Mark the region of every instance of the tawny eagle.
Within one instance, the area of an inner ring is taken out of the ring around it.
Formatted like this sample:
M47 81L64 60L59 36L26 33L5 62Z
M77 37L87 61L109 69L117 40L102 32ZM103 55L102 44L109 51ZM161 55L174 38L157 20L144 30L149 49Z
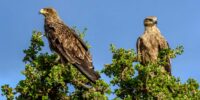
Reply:
M144 22L145 30L143 34L138 38L136 46L137 48L138 59L142 65L145 65L151 62L154 63L158 60L158 56L160 51L164 49L168 49L169 47L169 46L166 40L162 35L157 26L157 17L153 16L150 16L146 18L145 17ZM171 68L170 59L169 57L165 57L168 59L165 59L167 63L167 64L164 65L165 70L171 75Z
M94 82L98 79L100 78L99 74L94 71L94 69L91 56L89 52L88 48L81 38L79 37L73 29L64 24L64 23L60 18L57 13L55 9L51 8L44 8L40 10L40 12L43 16L44 14L45 19L44 24L45 34L48 40L49 44L51 50L56 52L60 57L62 61L62 63L66 63L68 62L75 66L77 69L91 81Z

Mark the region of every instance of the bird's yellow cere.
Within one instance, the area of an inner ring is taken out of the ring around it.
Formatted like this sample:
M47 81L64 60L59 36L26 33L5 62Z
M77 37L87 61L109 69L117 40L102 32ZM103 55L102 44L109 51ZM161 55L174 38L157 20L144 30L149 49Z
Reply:
M43 9L41 9L40 12L41 14L45 14L47 12Z

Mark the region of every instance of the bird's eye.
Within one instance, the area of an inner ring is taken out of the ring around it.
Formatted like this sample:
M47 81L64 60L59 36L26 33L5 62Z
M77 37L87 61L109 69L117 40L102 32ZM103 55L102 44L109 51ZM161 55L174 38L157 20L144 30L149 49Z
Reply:
M153 19L148 19L149 21L153 21Z
M47 9L45 10L49 13L53 13L53 10L51 9Z
M155 24L157 24L157 21L155 21Z

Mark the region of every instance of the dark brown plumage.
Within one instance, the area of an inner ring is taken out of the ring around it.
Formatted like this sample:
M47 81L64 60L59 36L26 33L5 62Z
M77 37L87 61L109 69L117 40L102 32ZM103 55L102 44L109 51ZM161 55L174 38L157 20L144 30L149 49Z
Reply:
M91 81L94 82L101 77L94 71L93 63L92 65L92 59L88 49L85 43L79 37L74 30L65 25L63 21L60 19L55 10L56 9L50 8L44 8L40 10L40 13L44 15L45 17L45 25L44 25L46 37L48 38L50 49L56 52L60 56L63 63L64 63L68 62L72 64L83 74Z
M167 42L163 36L161 34L158 28L157 27L157 18L154 16L149 16L151 17L147 17L144 21L145 30L143 35L138 38L136 46L137 48L138 60L142 63L140 64L145 65L149 63L150 62L155 63L157 61L159 52L164 49L170 48ZM171 75L171 68L170 59L168 56L165 62L167 62L168 63L164 66L166 71Z

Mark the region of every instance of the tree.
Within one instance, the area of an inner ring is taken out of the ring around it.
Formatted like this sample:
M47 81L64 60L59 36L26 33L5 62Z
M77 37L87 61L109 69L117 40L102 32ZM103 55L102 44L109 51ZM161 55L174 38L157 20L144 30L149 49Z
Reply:
M13 100L14 98L18 100L32 100L36 99L49 100L47 99L56 100L80 100L84 99L89 100L107 100L108 96L111 92L110 85L118 86L112 92L116 95L115 100L122 100L120 99L128 100L137 99L135 100L146 99L156 99L160 100L171 99L196 99L200 98L199 85L196 80L192 79L188 79L186 83L181 83L180 79L173 76L168 75L163 69L162 65L165 64L164 59L165 55L169 55L171 58L175 58L177 54L178 56L183 52L183 48L184 47L180 46L173 50L169 49L164 50L160 52L159 59L158 63L151 63L146 66L139 65L136 60L136 55L133 49L129 50L126 50L122 48L116 49L114 45L111 45L111 51L113 54L112 64L106 64L104 68L101 72L111 78L110 84L106 83L103 79L99 80L94 84L89 81L74 67L71 64L63 65L57 60L57 54L50 54L46 51L42 51L44 44L41 32L34 31L31 39L31 43L28 49L24 50L25 56L23 60L26 64L25 69L22 73L26 78L18 83L16 87L12 88L7 84L3 85L1 88L4 96L9 100ZM81 37L84 37L85 30L84 32L77 31ZM74 87L74 89L69 89L69 87ZM137 73L140 72L140 74Z
M10 100L14 99L14 95L17 100L33 100L37 99L48 100L48 99L55 100L66 100L71 99L75 100L90 99L102 98L104 100L108 99L107 98L106 93L109 93L110 91L109 85L102 80L99 80L94 84L87 80L73 65L69 64L66 65L68 66L63 65L59 62L56 61L57 57L57 55L56 54L42 53L42 48L44 45L41 32L38 32L34 31L32 36L31 43L31 44L28 49L24 50L25 56L23 60L26 64L25 69L22 73L26 77L25 80L21 80L17 85L15 88L10 88L8 84L2 86L3 95L5 95L6 96L8 100ZM69 85L75 89L73 90L69 90ZM15 96L18 92L20 94L16 96Z
M166 49L160 52L159 56L159 60L155 63L149 63L148 65L144 66L141 65L136 62L136 55L134 51L135 50L126 50L122 48L116 49L114 45L111 45L111 50L113 54L113 59L111 64L109 64L105 65L105 68L101 71L104 73L113 80L111 80L111 85L117 86L117 87L114 91L114 93L118 96L114 99L117 100L123 99L126 100L147 100L151 99L162 100L172 100L170 99L185 100L192 99L197 100L200 96L199 85L196 80L192 79L188 79L186 83L181 83L179 78L173 77L175 76L170 76L168 72L166 72L163 66L166 62L164 62L167 56L165 55L169 55L171 58L175 58L177 54L178 55L182 54L183 52L183 46L179 46L175 49L174 50L168 49ZM137 73L140 72L140 74Z

